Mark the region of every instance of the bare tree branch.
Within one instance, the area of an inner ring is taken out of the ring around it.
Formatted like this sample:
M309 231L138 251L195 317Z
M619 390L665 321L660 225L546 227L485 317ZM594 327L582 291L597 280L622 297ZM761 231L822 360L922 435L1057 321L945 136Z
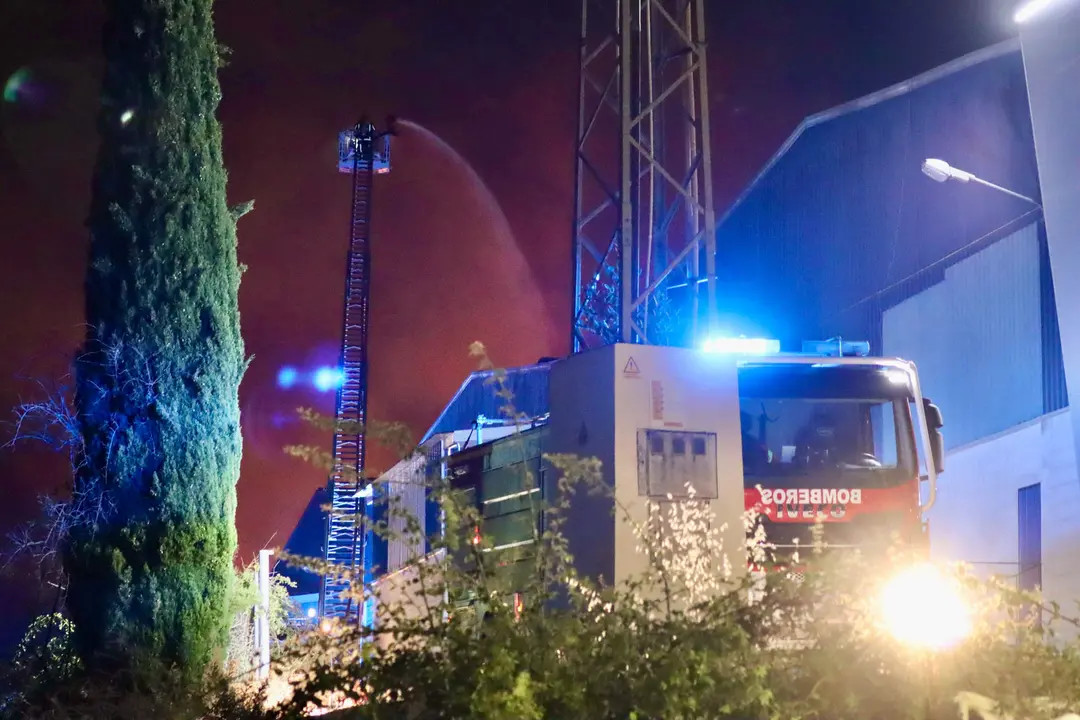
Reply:
M0 569L7 569L18 560L28 558L35 562L43 575L62 573L61 552L64 542L75 528L88 528L93 532L105 522L116 507L108 492L110 460L122 428L116 419L112 419L104 476L77 481L87 464L87 454L75 401L74 375L70 372L53 382L30 378L37 390L34 400L22 400L14 409L13 433L4 447L10 448L23 441L40 441L55 451L67 453L70 473L59 490L44 492L39 496L40 514L36 519L14 529L7 537L7 547L0 551ZM102 344L99 353L84 353L77 358L76 363L98 362L104 375L142 410L150 407L156 400L157 392L152 359L137 348L114 343ZM107 389L90 380L87 385L105 395Z

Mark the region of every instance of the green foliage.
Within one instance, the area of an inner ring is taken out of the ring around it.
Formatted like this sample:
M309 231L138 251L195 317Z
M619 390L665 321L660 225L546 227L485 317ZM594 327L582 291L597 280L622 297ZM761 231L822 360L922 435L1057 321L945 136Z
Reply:
M76 673L62 681L57 679L35 696L18 693L0 699L0 718L14 720L141 720L148 718L159 720L237 720L256 717L260 696L230 686L222 676L213 672L200 683L194 684L181 673L149 657L144 657L140 663L133 663L122 671L101 672L93 669Z
M185 677L197 678L223 653L228 637L230 587L236 542L234 520L241 448L238 388L245 366L239 316L235 218L226 203L226 181L216 109L219 101L218 54L211 14L212 0L109 0L104 31L105 74L99 122L101 138L88 223L91 239L86 284L87 339L77 366L77 408L81 439L74 495L95 510L67 532L64 562L70 583L67 600L81 654L92 667L123 664L140 652L181 668Z
M258 663L258 652L255 634L255 616L260 600L258 588L258 560L256 559L237 572L232 591L229 614L233 618L227 654L226 671L230 677L248 679L254 671ZM295 604L289 594L290 589L295 587L295 582L283 575L271 573L270 580L269 617L271 638L285 638L293 633L288 619L295 608Z
M350 420L342 421L322 416L310 408L297 408L297 414L301 420L316 430L327 433L338 432L349 435L359 434L363 433L369 442L375 442L400 457L404 457L413 451L414 445L411 431L404 423L380 421L372 419L365 423ZM289 445L284 448L286 454L303 460L329 472L333 469L333 457L331 452L322 446ZM366 469L367 480L377 478L379 473ZM347 480L354 480L346 467L341 474Z
M497 551L472 532L484 520L471 498L432 473L425 482L444 512L447 532L429 539L431 552L372 588L353 588L358 599L369 593L381 604L378 626L370 630L332 625L297 640L279 668L292 693L263 717L295 717L316 706L350 707L341 718L703 718L818 719L997 717L1010 712L1015 718L1050 719L1080 705L1080 657L1077 646L1053 635L1053 627L1076 625L1050 606L1041 625L1018 614L1023 607L1040 606L1039 598L1000 581L975 579L960 568L940 568L941 576L963 594L974 621L969 633L950 646L932 653L901 642L883 619L882 592L897 570L917 562L901 547L889 555L863 555L817 545L794 559L804 571L751 574L731 562L701 503L687 502L652 506L646 522L638 523L616 502L616 522L630 523L646 562L642 573L615 587L577 576L562 530L574 492L606 493L595 459L548 455L547 462L558 471L557 491L545 498L544 521L531 548ZM747 516L747 553L755 563L770 564L770 549L754 517ZM532 570L507 578L505 566L524 561ZM387 517L408 515L387 493ZM494 374L495 392L505 393L504 375ZM527 598L522 609L513 605L511 590ZM407 522L404 536L419 532L420 522ZM481 345L472 349L490 367ZM387 519L375 530L390 535ZM505 415L517 416L509 402Z
M744 518L747 541L734 564L704 505L691 501L650 506L642 522L615 501L616 522L629 524L645 562L641 572L616 586L578 575L563 532L571 503L583 492L608 494L596 459L548 454L555 481L534 509L544 515L531 546L496 551L485 534L474 535L484 520L473 496L444 481L438 467L422 482L445 514L446 532L428 539L430 551L371 588L353 587L357 601L370 594L380 605L376 628L332 624L291 638L275 659L274 673L265 692L239 692L216 676L198 688L145 654L133 673L75 672L50 682L48 693L35 704L8 703L13 717L276 719L301 717L315 708L340 708L340 718L643 719L737 718L741 720L831 720L933 718L1052 720L1080 706L1080 646L1055 632L1080 626L1054 606L1043 606L1037 594L1021 592L1004 580L979 580L962 568L939 568L939 576L964 598L972 620L970 631L935 652L899 640L883 612L882 593L900 568L921 566L908 547L866 557L817 543L794 557L799 573L782 570L758 576L742 569L743 553L758 565L771 565L770 549L754 516ZM374 530L389 537L418 541L423 526L400 503L394 487L381 484L387 511ZM254 601L254 566L241 571L230 596L229 612L243 613ZM369 439L407 446L400 426L370 423ZM494 392L505 399L504 417L517 418L503 372L491 377ZM917 618L921 628L949 609L941 603ZM329 433L336 423L305 410L307 420ZM930 586L911 589L904 600L918 606ZM320 463L322 456L308 448L292 448L293 454ZM289 559L321 572L335 570L316 560ZM481 345L471 347L483 367L493 369ZM1032 622L1031 608L1041 608L1042 623ZM275 603L286 601L284 583L280 583ZM525 488L538 481L522 469ZM524 451L525 435L510 439Z
M250 200L231 207L229 210L231 218L235 221L252 211L254 208L254 200Z
M270 573L270 631L272 636L280 636L286 634L289 628L289 618L294 606L288 591L296 587L296 583L284 575ZM257 558L237 572L230 604L231 614L246 613L259 603L258 580L258 563Z
M59 613L38 616L29 626L15 651L10 670L4 684L9 689L7 706L22 706L40 704L52 689L68 682L82 669L72 641L74 625Z

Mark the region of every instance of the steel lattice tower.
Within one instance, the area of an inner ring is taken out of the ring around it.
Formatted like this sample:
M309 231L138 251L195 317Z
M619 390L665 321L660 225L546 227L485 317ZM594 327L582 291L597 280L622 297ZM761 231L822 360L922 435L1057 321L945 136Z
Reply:
M715 322L717 308L715 269L716 221L713 203L704 12L704 0L582 0L573 267L572 350L577 351L613 342L663 343L671 319L666 290L675 284L690 288L695 336L702 302L710 325Z
M366 420L368 365L368 330L370 295L372 194L375 175L390 172L389 141L392 128L380 133L370 122L363 120L339 135L339 172L352 174L352 206L345 290L345 303L333 442L333 467L329 483L331 509L327 521L325 560L331 565L348 570L354 578L361 567L368 567L363 561L367 548L363 526L357 518L367 515L367 504L360 493L368 485L364 478L365 450L364 424ZM353 608L351 599L341 597L350 586L350 580L337 574L324 576L320 596L320 617L338 617L347 622Z

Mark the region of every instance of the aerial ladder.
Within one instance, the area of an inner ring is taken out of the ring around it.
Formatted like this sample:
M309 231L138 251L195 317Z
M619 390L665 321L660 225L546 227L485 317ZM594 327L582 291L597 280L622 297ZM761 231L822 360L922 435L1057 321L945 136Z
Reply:
M343 324L332 453L332 468L329 480L330 511L327 518L324 559L334 569L323 578L319 602L319 615L323 618L336 618L347 623L353 610L359 618L361 609L354 604L348 592L354 581L371 567L363 558L372 551L362 518L368 513L369 485L364 477L365 462L368 378L372 195L375 176L390 171L390 136L394 133L392 120L388 121L386 130L380 131L368 120L363 119L353 127L339 134L338 171L352 175L352 202L345 288Z

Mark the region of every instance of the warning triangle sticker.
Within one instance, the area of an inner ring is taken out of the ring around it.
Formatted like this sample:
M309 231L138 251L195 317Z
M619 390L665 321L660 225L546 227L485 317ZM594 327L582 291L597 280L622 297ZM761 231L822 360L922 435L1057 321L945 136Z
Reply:
M623 372L628 375L635 375L640 374L640 370L637 364L632 356L631 356L625 366Z

